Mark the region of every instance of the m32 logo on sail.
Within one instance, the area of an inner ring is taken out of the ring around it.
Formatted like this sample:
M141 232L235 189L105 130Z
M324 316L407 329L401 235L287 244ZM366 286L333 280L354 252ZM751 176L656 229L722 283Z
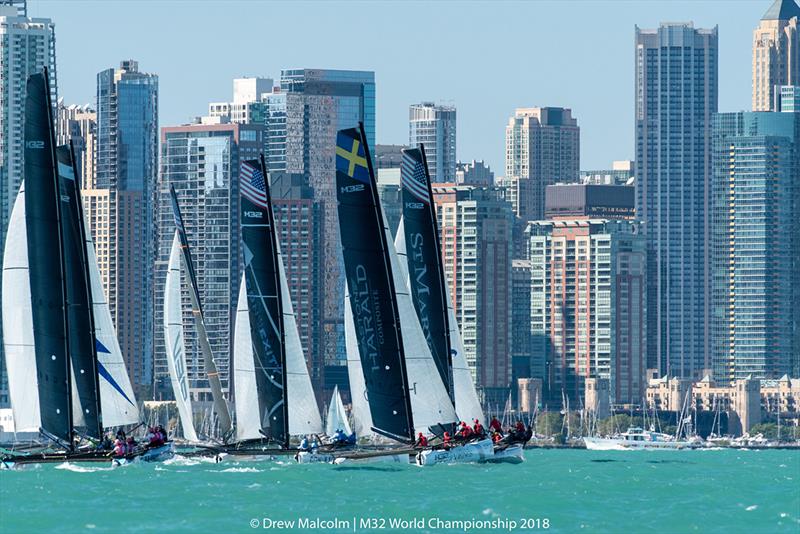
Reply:
M423 209L424 205L423 203L417 202L406 202L405 206L411 209Z
M29 149L44 149L45 145L44 141L38 140L30 140L25 143L25 147Z
M259 211L245 211L244 214L245 217L250 218L259 219L263 218L263 213Z
M362 191L366 188L363 184L354 184L356 185L343 186L339 189L343 193L350 193Z

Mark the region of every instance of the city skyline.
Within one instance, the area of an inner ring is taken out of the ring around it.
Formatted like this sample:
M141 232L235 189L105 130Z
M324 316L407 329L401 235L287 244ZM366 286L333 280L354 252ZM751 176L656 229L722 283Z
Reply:
M612 160L634 158L633 55L634 26L657 27L662 21L693 21L696 27L720 26L720 111L748 110L751 102L751 71L741 57L751 57L754 24L769 6L764 2L603 2L566 2L501 3L489 11L477 4L467 4L454 11L447 3L424 5L426 17L449 19L434 34L414 25L394 25L389 13L400 4L358 4L358 10L346 8L354 4L302 6L233 2L231 8L211 15L202 10L187 11L185 2L160 3L160 17L153 17L150 10L129 10L125 26L109 24L126 3L64 2L41 0L29 3L28 15L52 17L58 31L59 93L68 104L93 104L95 74L104 67L130 56L160 75L161 125L179 125L207 112L207 102L228 100L232 78L248 76L279 78L280 70L305 66L376 71L378 144L404 144L408 138L407 112L409 104L430 100L457 107L459 116L458 160L484 159L500 177L503 161L505 119L518 107L559 106L571 108L582 128L581 161L584 168L607 168ZM527 17L534 22L570 16L570 30L586 37L573 42L563 38L562 25L539 24L533 31L506 32L507 21ZM346 27L362 39L357 53L343 55L336 47L321 47L318 43L333 40ZM250 21L264 19L264 29L256 27L251 33L234 30L245 7ZM164 35L184 45L165 49L159 37L145 41L137 37L144 26L152 36ZM296 39L297 24L271 24L275 20L302 18L304 30L315 39ZM433 39L444 52L442 62L423 61ZM462 35L503 30L504 39L490 42ZM218 32L220 39L199 39L195 29L202 27ZM604 46L587 55L585 43L592 41L592 35ZM519 63L519 51L530 46L530 62ZM102 42L104 46L87 46L87 28L91 28L91 42ZM408 3L409 18L424 4ZM235 53L225 44L235 32ZM503 72L502 83L495 82L497 72ZM463 83L466 77L487 80ZM551 53L555 41L563 45ZM403 41L402 50L391 45ZM578 5L582 16L573 16Z

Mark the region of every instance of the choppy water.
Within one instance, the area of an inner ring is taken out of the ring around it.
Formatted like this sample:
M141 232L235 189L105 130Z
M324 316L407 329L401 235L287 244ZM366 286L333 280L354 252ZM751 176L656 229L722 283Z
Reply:
M338 528L305 529L311 532L460 532L531 531L564 532L659 532L800 533L800 451L629 451L536 450L527 452L523 465L469 465L426 467L386 465L297 465L289 462L247 461L210 462L178 458L162 464L143 464L114 469L90 464L33 465L21 470L0 472L0 532L158 532L191 531L220 533L294 530L268 521L292 521L298 530L303 519L340 520ZM488 529L444 522L449 520L490 522ZM393 522L401 519L422 521L397 527Z

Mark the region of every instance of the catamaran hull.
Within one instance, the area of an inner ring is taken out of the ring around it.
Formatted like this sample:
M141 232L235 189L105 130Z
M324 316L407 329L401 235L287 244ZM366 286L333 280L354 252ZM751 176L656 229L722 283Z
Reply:
M117 467L131 464L138 461L143 462L161 462L173 458L175 454L175 450L174 443L170 442L160 446L147 449L144 453L130 457L113 458L111 462L113 467Z
M522 445L512 445L503 449L494 451L494 455L485 461L491 463L503 463L518 464L524 462L524 453Z
M319 453L304 451L300 451L295 456L295 460L300 464L327 463L335 463L336 458L333 454L327 453Z
M468 463L483 462L487 461L494 456L493 445L491 439L484 439L477 442L469 443L451 448L446 450L442 449L430 449L419 452L416 457L416 464L420 466L427 466L441 464Z
M683 441L634 441L611 438L605 438L585 437L584 442L587 450L599 450L603 451L614 450L675 450L690 449L695 447L691 443Z
M363 464L386 463L403 464L408 465L410 462L410 457L408 453L383 455L364 457L337 457L334 462L336 465L345 464Z

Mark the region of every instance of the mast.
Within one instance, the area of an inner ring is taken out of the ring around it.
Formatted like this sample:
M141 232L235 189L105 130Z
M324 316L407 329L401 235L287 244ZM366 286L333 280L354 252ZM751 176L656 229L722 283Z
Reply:
M395 289L390 264L389 247L383 224L384 219L380 204L370 156L362 123L358 128L340 130L337 135L336 152L336 178L339 222L346 276L359 351L373 424L372 431L401 442L412 442L414 429L412 410Z
M289 442L289 421L287 397L287 377L284 318L278 244L265 165L262 156L260 160L243 161L240 168L241 226L244 262L244 269L238 305L234 355L237 413L243 415L237 423L238 439L256 439L262 437L288 448Z
M87 436L98 439L102 436L102 420L99 389L99 377L93 308L83 209L77 179L73 147L71 143L56 148L61 211L61 227L63 242L64 273L67 323L69 327L68 338L73 384L73 425L85 428Z
M47 68L43 72L31 75L27 82L27 97L25 105L25 156L24 173L26 184L25 209L33 332L39 395L40 431L73 450L70 365L68 332L69 328L65 307L67 290L64 270L62 218L58 183L52 113Z
M189 293L197 336L203 357L205 371L212 393L214 407L217 414L223 440L227 439L231 429L231 420L228 408L223 396L221 382L213 357L204 322L203 313L196 276L193 265L188 239L183 222L174 186L170 183L170 191L174 216L183 255L183 264L190 282L190 289Z

